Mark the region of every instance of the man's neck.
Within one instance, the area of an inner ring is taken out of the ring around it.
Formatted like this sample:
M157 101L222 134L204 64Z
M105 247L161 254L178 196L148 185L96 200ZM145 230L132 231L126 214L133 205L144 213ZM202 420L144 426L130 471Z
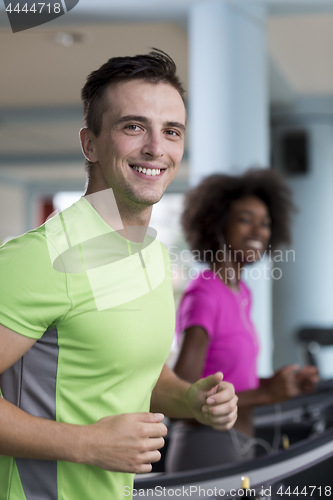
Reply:
M100 216L112 229L121 233L129 240L137 242L143 242L150 221L152 210L152 206L134 207L123 203L119 198L117 199L112 189L105 189L95 192L88 188L85 194L87 200Z

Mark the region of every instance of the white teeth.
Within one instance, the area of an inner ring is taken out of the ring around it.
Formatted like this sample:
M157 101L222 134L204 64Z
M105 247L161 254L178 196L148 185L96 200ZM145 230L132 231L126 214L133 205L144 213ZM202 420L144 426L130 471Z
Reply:
M252 248L261 249L263 245L262 244L260 241L252 240L250 241L248 241L248 245L254 247Z
M143 167L132 166L132 169L136 170L136 171L141 173L141 172L149 176L156 176L160 175L161 170L159 169L141 168Z

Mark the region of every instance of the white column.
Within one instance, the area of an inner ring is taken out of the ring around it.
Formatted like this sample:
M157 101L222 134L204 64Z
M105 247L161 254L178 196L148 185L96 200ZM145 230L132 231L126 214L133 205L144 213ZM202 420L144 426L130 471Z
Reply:
M217 171L243 170L252 165L268 166L268 104L265 17L263 6L253 5L251 9L245 8L241 2L233 1L232 4L223 0L208 0L194 5L191 10L189 22L190 52L189 83L190 153L191 184L196 184L202 177Z
M268 89L266 43L265 9L261 3L244 1L206 0L193 5L189 14L190 81L189 86L190 158L190 184L195 185L205 176L218 172L240 172L252 166L268 166ZM253 316L261 341L261 354L259 362L260 375L265 376L271 374L272 360L271 304L271 282L263 277L257 280L249 280L253 295Z

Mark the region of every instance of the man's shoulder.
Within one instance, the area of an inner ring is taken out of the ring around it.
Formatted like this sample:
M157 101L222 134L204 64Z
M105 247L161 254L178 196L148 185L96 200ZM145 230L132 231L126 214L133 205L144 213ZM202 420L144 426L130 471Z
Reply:
M81 242L85 239L84 234L86 229L85 216L84 212L82 208L83 203L81 199L69 207L57 213L51 218L45 222L44 227L45 236L46 238L48 247L51 254L56 253L57 255L61 254L75 243Z
M22 261L29 265L29 262L36 261L41 267L43 262L49 263L49 256L53 261L55 255L60 255L63 246L67 247L66 233L77 224L78 218L83 216L74 204L70 207L62 212L56 214L39 227L6 241L0 249L1 268L13 261L18 264ZM64 213L66 218L66 226L63 225Z
M157 241L160 245L161 249L164 259L165 260L168 262L171 260L170 257L170 253L168 249L162 242L157 239Z
M0 281L8 286L9 283L20 282L32 283L38 276L49 276L52 269L45 232L42 226L10 240L3 245L0 250Z
M38 249L43 247L45 244L45 236L44 229L41 225L39 228L29 231L23 234L16 237L11 238L2 245L0 249L0 255L2 259L10 256L14 257L18 255L19 253L32 251L33 252L38 252Z
M78 224L80 220L84 218L84 214L82 210L82 197L81 199L69 207L61 211L58 211L40 227L44 228L45 234L47 238L52 238L52 236L56 235L65 231L69 232Z

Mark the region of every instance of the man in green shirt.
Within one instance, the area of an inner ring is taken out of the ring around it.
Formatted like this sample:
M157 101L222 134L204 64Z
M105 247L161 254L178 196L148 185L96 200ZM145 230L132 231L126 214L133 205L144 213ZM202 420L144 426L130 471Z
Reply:
M132 483L134 473L150 472L152 463L158 461L166 432L162 417L192 418L223 431L231 428L236 420L237 400L232 385L222 381L223 375L219 373L190 385L176 377L164 364L170 348L174 330L174 310L168 253L148 227L153 204L158 202L177 172L183 152L186 117L183 88L177 76L174 62L165 54L156 50L147 55L111 59L88 77L82 92L85 126L81 131L81 145L87 164L87 190L83 198L39 228L9 242L0 251L0 385L2 396L0 403L0 499L33 500L119 499Z

